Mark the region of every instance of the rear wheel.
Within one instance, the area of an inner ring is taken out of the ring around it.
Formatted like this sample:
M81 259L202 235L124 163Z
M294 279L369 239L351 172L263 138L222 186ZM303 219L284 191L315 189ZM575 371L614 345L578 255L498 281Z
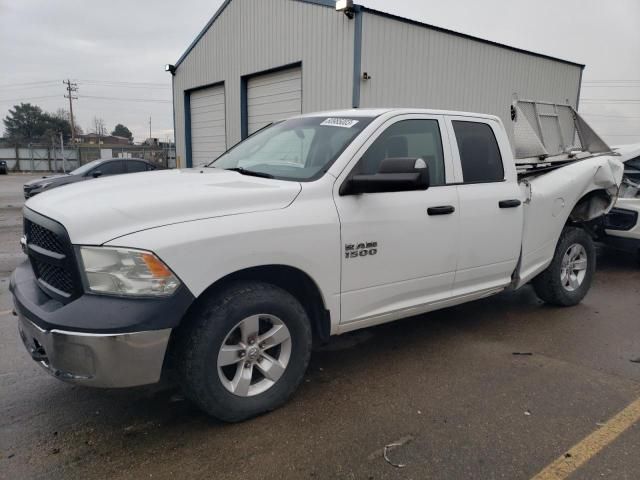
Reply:
M179 377L186 395L210 415L225 421L240 421L274 409L283 404L300 384L309 361L312 339L310 323L305 311L294 296L271 284L249 282L235 285L204 301L203 305L187 319L185 326L177 335Z
M539 298L550 304L561 306L572 306L580 303L586 295L590 288L595 270L596 258L595 246L592 239L587 232L580 228L572 227L566 227L560 236L552 262L547 269L534 279L532 283L535 291Z

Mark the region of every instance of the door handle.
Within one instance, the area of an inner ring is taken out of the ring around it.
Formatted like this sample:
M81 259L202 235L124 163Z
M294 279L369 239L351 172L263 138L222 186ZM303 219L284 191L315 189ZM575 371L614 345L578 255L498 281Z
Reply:
M453 206L448 205L446 206L429 207L427 210L428 215L432 216L453 214L455 211L455 207Z
M503 209L504 208L514 208L518 207L523 203L518 199L512 199L508 200L503 200L499 202L499 208Z

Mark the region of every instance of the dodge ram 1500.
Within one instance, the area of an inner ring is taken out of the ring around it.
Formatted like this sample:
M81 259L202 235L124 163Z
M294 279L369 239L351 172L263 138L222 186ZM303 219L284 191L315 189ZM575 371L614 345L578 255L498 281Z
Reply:
M557 306L576 305L587 294L595 272L595 251L587 223L611 209L622 177L622 166L611 153L569 152L559 160L535 153L532 161L516 163L507 132L498 116L417 109L360 109L301 115L269 126L235 146L205 168L147 172L75 184L33 197L25 204L23 247L29 258L12 276L11 285L21 337L32 358L60 380L96 387L126 387L157 382L166 369L174 371L186 394L209 414L227 421L239 421L283 405L303 379L313 344L335 335L478 299L531 282L540 299Z

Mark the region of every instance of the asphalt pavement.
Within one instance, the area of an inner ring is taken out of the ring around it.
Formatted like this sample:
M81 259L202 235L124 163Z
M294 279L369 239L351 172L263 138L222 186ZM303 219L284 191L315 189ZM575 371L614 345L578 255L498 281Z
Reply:
M594 287L581 305L571 308L549 307L538 300L530 288L338 337L314 353L303 386L284 408L242 424L222 424L206 417L171 384L124 390L94 390L62 383L48 376L29 357L19 339L8 290L8 274L24 258L18 244L21 228L21 187L28 176L0 176L0 479L138 479L142 478L253 479L529 479L542 471L538 479L640 479L640 431L634 402L640 397L640 268L633 259L622 253L602 249ZM557 460L579 464L558 477L545 468Z

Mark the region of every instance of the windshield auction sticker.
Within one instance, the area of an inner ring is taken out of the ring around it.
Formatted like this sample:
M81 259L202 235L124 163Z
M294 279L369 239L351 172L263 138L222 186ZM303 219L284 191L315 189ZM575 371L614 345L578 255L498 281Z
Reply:
M359 122L359 121L351 119L341 118L328 118L319 125L326 126L330 126L344 128L351 128Z

